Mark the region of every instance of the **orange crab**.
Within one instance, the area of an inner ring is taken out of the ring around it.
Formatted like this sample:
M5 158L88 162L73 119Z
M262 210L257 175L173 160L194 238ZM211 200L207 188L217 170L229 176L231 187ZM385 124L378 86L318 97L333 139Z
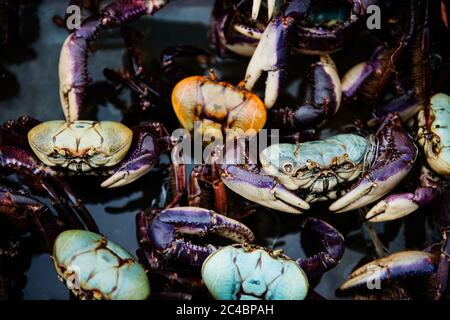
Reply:
M230 129L234 132L242 132L247 136L251 136L257 133L264 127L267 117L266 108L260 98L251 92L244 89L242 82L237 86L222 81L218 81L215 74L212 70L209 76L194 76L188 77L180 81L174 88L172 94L172 104L175 112L182 126L187 130L203 135L203 141L207 142L214 141L223 141L223 134L226 129ZM199 121L200 126L194 122Z

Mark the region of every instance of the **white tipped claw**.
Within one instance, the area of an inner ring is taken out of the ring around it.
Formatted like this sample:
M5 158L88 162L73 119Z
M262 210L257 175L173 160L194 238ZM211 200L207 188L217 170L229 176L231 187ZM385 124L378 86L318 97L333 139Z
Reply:
M390 196L385 199L378 202L366 215L366 219L372 222L382 222L389 221L401 218L413 212L420 207L411 199L413 197L407 197L412 194L400 194Z
M120 187L131 183L138 179L149 172L154 167L150 165L142 165L141 167L135 170L119 170L107 179L101 183L101 187L106 188L111 188Z

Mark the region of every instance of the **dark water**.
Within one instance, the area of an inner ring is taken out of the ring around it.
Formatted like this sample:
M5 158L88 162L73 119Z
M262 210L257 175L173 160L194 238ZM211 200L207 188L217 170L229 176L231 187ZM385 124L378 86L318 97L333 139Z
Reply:
M63 119L58 92L57 65L61 46L67 34L65 30L57 28L51 19L54 14L63 14L67 1L44 0L40 4L33 20L25 21L30 27L24 44L10 52L4 52L4 65L15 79L8 82L7 86L0 89L0 122L26 114L41 120ZM134 254L137 247L135 232L135 214L141 209L149 206L158 195L162 178L161 173L155 171L128 187L109 190L101 189L97 179L75 178L70 181L83 199L105 236L123 246ZM157 58L162 48L171 45L187 43L208 48L207 31L212 1L206 0L179 0L172 3L154 17L141 19L136 25L144 32L149 59ZM340 265L325 275L315 289L326 298L335 298L335 291L361 259L372 259L375 254L367 233L361 225L358 213L354 212L338 215L327 214L324 206L314 206L308 214L318 216L330 222L347 236L347 249ZM246 221L258 237L258 244L284 249L287 255L293 257L305 256L299 241L301 237L300 228L302 218L258 209L257 214ZM27 281L22 293L25 299L69 299L69 293L59 281L48 254L34 254L30 268L26 273ZM88 60L95 87L102 88L104 68L118 69L122 67L125 50L120 35L117 31L108 31L95 43L96 51ZM418 212L400 222L394 222L387 225L381 224L377 226L386 247L391 253L404 248L405 235L414 238L417 226L425 225L425 218ZM111 103L104 103L98 107L97 118L120 120L122 115ZM244 74L245 60L233 68L218 68L219 75L228 80L237 80ZM343 110L338 118L343 119L354 117L358 110ZM339 67L352 65L352 61L344 53L339 56L342 62ZM420 246L423 242L413 241L413 245ZM335 127L341 125L336 121Z

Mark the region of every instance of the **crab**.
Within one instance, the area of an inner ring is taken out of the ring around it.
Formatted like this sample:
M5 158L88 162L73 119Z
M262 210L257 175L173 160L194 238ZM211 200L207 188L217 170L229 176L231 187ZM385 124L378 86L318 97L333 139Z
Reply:
M274 144L263 150L259 156L263 171L256 165L237 164L223 164L221 176L225 185L245 198L267 207L286 212L299 213L310 208L310 203L317 201L336 200L328 207L331 212L344 212L363 207L381 198L395 188L407 175L417 157L417 149L411 137L402 127L400 119L397 115L390 115L384 121L376 133L363 136L356 134L340 134L327 139L296 144Z
M214 299L223 300L300 300L305 299L309 292L309 281L320 276L338 264L344 252L344 238L338 231L324 221L314 218L307 218L304 223L304 228L310 229L320 237L322 245L322 251L311 257L294 260L283 254L282 250L274 250L249 244L237 244L224 247L210 254L203 263L201 271L203 282Z
M3 159L0 166L6 170L12 169L17 172L28 171L43 177L83 174L111 176L102 183L102 187L118 187L132 182L151 170L158 161L159 155L172 147L173 143L165 128L158 122L144 122L130 129L118 122L80 120L71 122L59 120L43 122L24 116L15 121L9 121L2 125L2 134L1 155ZM54 178L61 182L60 178Z
M144 268L127 251L117 244L98 234L83 230L68 230L59 234L54 243L53 252L53 258L54 264L60 278L71 290L77 298L84 300L146 300L150 295L150 284Z
M202 136L202 140L209 143L213 141L221 142L226 141L222 134L227 130L238 130L249 136L253 136L263 128L266 121L266 111L262 102L256 95L243 89L240 86L236 87L224 82L219 82L213 71L209 77L199 76L188 77L180 81L174 88L172 92L172 104L179 121L184 128L190 132ZM227 136L226 139L231 138Z

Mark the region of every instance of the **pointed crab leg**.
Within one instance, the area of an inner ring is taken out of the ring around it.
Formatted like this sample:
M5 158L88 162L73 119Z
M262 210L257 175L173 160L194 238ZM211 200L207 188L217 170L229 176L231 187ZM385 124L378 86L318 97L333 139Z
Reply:
M336 212L344 212L360 208L373 202L379 199L395 188L405 177L409 172L417 156L417 148L412 139L408 134L401 126L401 121L399 115L389 115L384 121L377 133L378 145L378 152L374 161L371 167L353 186L350 191L330 205L329 210Z
M304 224L304 228L308 229L317 235L320 239L323 249L323 250L315 254L314 256L303 259L298 259L297 262L302 269L307 275L309 279L318 277L327 271L335 267L340 262L345 250L345 240L341 233L329 224L319 219L313 218L307 218Z
M439 180L432 176L432 172L423 165L420 180L420 184L414 193L399 193L390 195L376 204L366 215L366 219L372 222L380 222L398 219L412 213L420 207L430 203L441 194L442 186Z
M222 236L238 243L253 242L254 236L251 230L240 222L234 220L206 209L195 207L177 207L175 208L166 209L155 215L145 231L145 222L141 218L140 230L141 234L145 232L142 238L147 238L152 248L158 253L167 259L175 260L181 263L196 267L202 266L203 261L217 248L209 244L207 245L197 245L183 239L182 235L194 235L200 237L204 237L210 234L216 234Z
M440 246L439 258L437 274L436 285L436 290L435 299L440 299L448 287L449 270L450 262L450 216L450 191L446 190L442 195L439 200L439 204L437 208L433 213L433 217L439 226L440 234L441 232L442 243Z
M40 191L44 191L48 197L52 200L53 207L61 214L68 224L73 228L84 229L83 222L90 231L98 232L98 228L90 214L68 185L63 182L57 177L57 173L50 168L37 162L35 158L29 153L21 149L10 146L0 145L0 168L8 172L13 172L28 179L34 187ZM56 184L58 188L55 190L49 182ZM57 192L62 188L63 197ZM72 208L76 211L76 216L71 209ZM70 206L66 205L69 200Z
M406 277L431 275L436 271L437 267L436 258L434 254L421 251L403 251L391 255L371 262L355 270L350 276L348 280L341 285L340 290L347 290L375 283L375 281L382 281L397 280Z
M79 119L85 96L85 92L87 87L90 82L88 71L87 57L88 55L88 42L94 39L100 30L111 27L116 26L146 14L151 15L157 11L169 1L167 0L116 0L103 8L98 16L94 16L84 21L80 28L75 31L68 36L63 45L60 56L59 67L60 91L60 98L64 113L67 121L74 121Z
M265 97L264 102L267 109L271 108L276 102L284 75L287 68L287 61L290 54L293 32L295 32L295 20L306 15L309 9L310 1L290 0L283 9L281 13L274 17L266 28L258 45L250 61L246 71L245 80L245 88L251 91L259 78L264 71L268 73L265 92Z
M57 222L53 215L46 205L35 199L25 192L21 190L14 190L1 186L0 187L0 215L8 221L12 225L20 230L29 230L28 226L33 224L36 231L43 236L46 242L48 250L52 250L53 244L56 237L62 230L62 228Z

